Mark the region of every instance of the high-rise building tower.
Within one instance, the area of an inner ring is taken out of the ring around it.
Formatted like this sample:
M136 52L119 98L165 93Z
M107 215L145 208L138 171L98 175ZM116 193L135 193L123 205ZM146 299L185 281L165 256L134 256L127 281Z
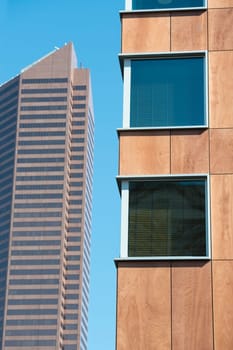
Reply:
M0 348L6 350L15 349L87 350L89 275L91 227L93 159L93 141L94 125L90 75L87 69L77 68L73 47L70 43L56 50L25 69L18 76L0 86L0 277Z
M126 0L125 10L120 12L122 28L122 47L120 56L124 91L123 128L119 129L119 174L118 179L122 203L121 251L120 258L116 259L117 271L117 329L116 350L233 350L233 136L233 30L233 0Z

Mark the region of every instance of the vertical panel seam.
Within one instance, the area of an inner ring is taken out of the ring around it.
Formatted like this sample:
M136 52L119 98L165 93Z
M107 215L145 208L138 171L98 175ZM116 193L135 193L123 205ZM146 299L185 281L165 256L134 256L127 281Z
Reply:
M212 299L212 327L213 333L212 338L213 346L213 350L215 349L215 337L214 320L214 296L213 279L213 261L211 261L211 287L212 291L211 295Z
M172 263L170 263L170 291L171 295L170 299L171 307L171 350L173 349L173 341L172 337L173 339L172 335L173 331L172 330L172 320L173 316L172 307L172 289L173 291L172 284Z
M170 17L170 53L172 50L172 13L171 12L169 13Z
M208 64L208 68L207 66L208 72L208 118L209 132L208 136L209 152L209 166L210 182L209 187L210 185L209 201L210 201L209 205L210 215L210 221L209 226L210 224L211 254L211 288L212 310L212 344L213 350L215 350L215 340L214 323L215 325L214 318L214 296L213 277L214 279L213 272L213 250L212 229L212 214L211 210L212 198L212 186L211 165L211 141L210 143L211 135L211 118L210 111L211 113L210 106L210 70L209 49L210 51L209 42L209 9L207 6L207 46Z

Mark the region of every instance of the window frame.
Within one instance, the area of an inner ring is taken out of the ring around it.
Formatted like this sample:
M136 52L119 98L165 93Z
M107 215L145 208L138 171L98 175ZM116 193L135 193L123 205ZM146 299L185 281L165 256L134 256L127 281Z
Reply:
M208 128L209 122L209 111L208 104L209 106L208 85L208 53L205 49L204 51L188 51L182 52L178 51L174 52L163 52L149 53L127 54L119 54L119 60L120 60L123 78L123 128L119 128L118 130L149 130L172 129L194 129ZM203 57L204 61L204 74L203 78L204 88L204 96L205 110L204 121L203 125L195 125L173 126L156 126L134 127L130 126L130 116L131 94L131 61L136 60L149 60L175 58L192 58Z
M185 260L211 260L211 244L210 221L210 181L209 174L173 174L171 175L167 175L127 176L118 176L117 179L119 187L121 194L121 230L120 253L120 260ZM128 255L128 237L129 215L129 183L137 181L141 182L148 181L161 181L164 180L175 180L179 181L186 180L205 180L205 193L206 215L206 256L137 256L133 257Z
M207 9L208 5L208 0L204 0L204 4L203 6L195 7L185 7L177 8L171 7L163 9L133 9L132 6L133 8L132 1L134 0L125 0L125 10L123 11L121 11L121 13L132 12L158 12L174 11L182 11L202 10Z

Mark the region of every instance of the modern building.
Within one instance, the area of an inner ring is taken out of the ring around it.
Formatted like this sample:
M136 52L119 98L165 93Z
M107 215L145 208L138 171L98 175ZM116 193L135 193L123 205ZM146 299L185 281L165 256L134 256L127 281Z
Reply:
M119 140L119 169L118 182L122 200L120 257L116 259L117 273L117 315L116 350L233 350L233 145L233 34L232 30L233 16L233 0L159 0L126 0L125 9L120 12L122 41L120 60L123 78L123 127L118 130Z
M57 49L25 69L16 77L1 85L0 90L0 276L0 348L6 350L15 349L83 350L87 349L88 320L88 300L91 228L94 123L90 77L88 69L78 68L73 47L70 43L59 49Z

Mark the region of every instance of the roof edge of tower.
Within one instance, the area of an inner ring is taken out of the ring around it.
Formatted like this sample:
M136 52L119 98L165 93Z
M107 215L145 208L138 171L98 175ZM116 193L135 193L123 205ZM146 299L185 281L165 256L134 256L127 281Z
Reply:
M74 51L73 44L72 42L67 42L69 43L66 43L61 47L60 48L56 46L55 45L54 50L50 51L50 52L43 56L39 59L35 61L31 64L27 66L20 70L20 74L24 73L26 71L34 66L48 57L53 54L57 51L60 50L66 46L71 46L72 51Z

